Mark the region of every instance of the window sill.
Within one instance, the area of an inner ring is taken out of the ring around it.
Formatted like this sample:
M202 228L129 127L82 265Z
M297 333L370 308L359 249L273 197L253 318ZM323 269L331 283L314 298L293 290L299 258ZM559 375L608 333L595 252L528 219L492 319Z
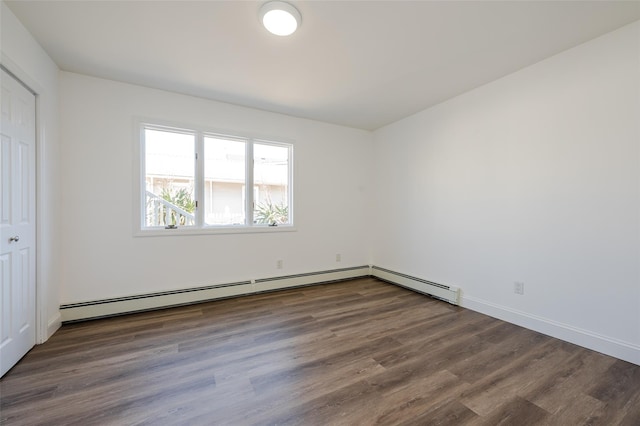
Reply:
M192 227L181 227L174 229L155 228L141 229L134 231L134 237L160 237L177 236L202 235L244 234L267 233L294 232L298 230L292 225L281 225L277 226L257 226L249 227L245 226L239 227L228 226L196 228Z

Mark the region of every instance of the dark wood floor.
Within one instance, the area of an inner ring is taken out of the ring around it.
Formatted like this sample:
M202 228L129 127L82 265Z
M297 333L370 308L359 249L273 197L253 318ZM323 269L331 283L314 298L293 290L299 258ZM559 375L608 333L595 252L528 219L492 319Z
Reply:
M0 381L1 401L0 423L4 425L95 425L100 424L201 425L361 425L386 424L449 425L640 425L640 367L369 278L63 326L48 342L35 348Z

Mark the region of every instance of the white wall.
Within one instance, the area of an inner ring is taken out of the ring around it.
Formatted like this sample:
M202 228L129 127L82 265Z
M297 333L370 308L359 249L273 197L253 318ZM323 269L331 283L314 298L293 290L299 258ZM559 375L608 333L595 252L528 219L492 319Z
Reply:
M172 93L65 72L60 72L63 199L58 207L62 210L63 286L62 303L69 303L260 278L310 272L369 264L368 252L363 240L366 235L368 213L366 206L369 177L371 133ZM294 178L296 232L162 237L133 237L133 189L138 177L133 175L134 147L138 142L133 123L136 116L241 132L248 132L294 140ZM278 258L284 261L283 270L275 269ZM340 264L335 261L336 253L343 255Z
M640 364L640 21L374 132L375 189L378 214L374 231L373 261L376 265L442 283L461 286L464 305ZM514 281L525 282L525 294L521 296L513 293Z
M1 60L2 64L37 93L37 116L38 126L37 141L38 181L37 210L38 218L37 285L41 315L39 319L38 342L45 341L60 325L59 302L60 249L58 244L60 235L58 227L59 217L57 208L59 197L59 155L58 132L58 68L41 47L8 8L4 2L0 2L1 28L0 38Z

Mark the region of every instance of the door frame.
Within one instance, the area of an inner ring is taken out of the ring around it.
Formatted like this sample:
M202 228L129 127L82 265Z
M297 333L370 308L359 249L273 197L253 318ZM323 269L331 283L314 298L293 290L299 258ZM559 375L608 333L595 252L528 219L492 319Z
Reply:
M34 94L35 98L36 168L35 172L36 178L35 186L36 190L35 200L36 204L36 222L35 237L36 251L35 256L36 260L35 275L36 282L35 297L36 322L35 324L36 344L44 343L60 326L60 316L58 311L56 319L49 324L47 308L47 290L44 283L42 247L42 231L45 201L43 178L43 162L48 132L45 131L44 118L46 114L42 102L49 97L43 87L25 71L2 52L0 59L0 65L30 91Z

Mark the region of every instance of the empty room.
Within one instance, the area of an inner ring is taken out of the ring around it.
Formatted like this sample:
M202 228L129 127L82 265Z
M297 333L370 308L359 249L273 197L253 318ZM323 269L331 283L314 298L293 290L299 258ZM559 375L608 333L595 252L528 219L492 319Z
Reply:
M40 1L0 0L1 143L0 424L12 425L640 425L640 1Z

